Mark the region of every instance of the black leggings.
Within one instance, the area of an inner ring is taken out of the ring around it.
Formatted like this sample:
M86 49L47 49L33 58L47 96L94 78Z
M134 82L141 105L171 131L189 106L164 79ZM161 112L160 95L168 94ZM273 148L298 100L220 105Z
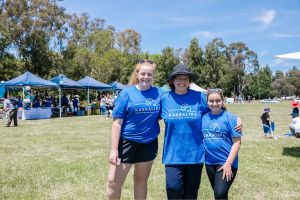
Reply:
M230 181L227 181L225 176L224 181L223 178L223 171L217 171L223 166L219 165L205 165L207 174L209 178L211 185L214 191L214 195L215 199L228 199L228 194L230 187L234 180L237 172L237 169L232 167L232 172L233 176Z
M172 199L197 199L198 192L201 180L201 176L202 172L203 164L188 164L184 165L167 165L165 166L166 178L166 184L167 198L171 200Z

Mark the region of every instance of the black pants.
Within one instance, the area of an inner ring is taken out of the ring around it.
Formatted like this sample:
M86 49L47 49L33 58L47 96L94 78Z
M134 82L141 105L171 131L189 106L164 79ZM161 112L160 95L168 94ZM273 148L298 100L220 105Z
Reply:
M11 123L13 119L14 123L14 126L18 126L17 119L17 115L18 109L12 109L14 110L10 110L9 113L8 121L7 126L10 126Z
M228 194L230 187L233 182L237 172L237 169L232 167L232 172L233 176L230 181L227 181L225 176L224 181L223 178L223 171L217 171L223 166L219 165L206 165L206 171L211 184L212 188L214 191L214 195L215 199L228 199Z
M166 165L165 167L166 179L166 184L167 198L170 199L197 199L198 192L201 180L201 176L202 172L203 164L190 164L188 165Z

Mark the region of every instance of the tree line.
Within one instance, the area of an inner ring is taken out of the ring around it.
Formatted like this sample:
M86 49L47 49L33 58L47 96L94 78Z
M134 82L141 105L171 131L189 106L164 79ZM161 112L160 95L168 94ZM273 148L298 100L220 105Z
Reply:
M257 98L263 98L287 95L300 95L300 71L295 67L286 73L278 71L273 75L269 66L260 66L257 54L242 42L236 42L226 45L221 38L215 38L206 44L205 48L201 48L198 39L194 38L190 41L190 45L184 49L178 49L171 47L166 47L157 54L152 54L142 51L141 45L142 35L133 29L118 31L111 25L107 25L105 19L91 19L86 13L78 15L66 13L65 9L58 5L59 0L0 0L0 80L8 80L14 78L27 70L46 79L52 78L58 74L63 74L75 80L80 79L88 75L105 83L116 81L126 84L135 65L140 59L148 59L154 61L157 65L155 77L155 84L161 86L166 83L167 78L176 64L184 62L200 77L194 82L204 88L222 88L226 96L238 95L251 96Z

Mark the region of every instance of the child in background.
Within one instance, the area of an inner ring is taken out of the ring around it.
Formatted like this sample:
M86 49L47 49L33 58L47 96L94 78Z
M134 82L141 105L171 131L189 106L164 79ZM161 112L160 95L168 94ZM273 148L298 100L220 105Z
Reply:
M271 122L270 115L271 109L269 108L264 108L264 110L262 114L261 113L261 117L263 128L264 134L264 138L271 138L275 137L273 135L273 131L272 124L274 128L274 124L275 123Z
M206 171L212 187L214 191L214 195L215 199L228 199L228 194L230 187L234 180L238 169L238 153L240 148L241 142L241 132L236 131L234 128L237 123L237 117L231 113L227 111L224 105L224 97L221 89L208 89L207 101L210 112L204 115L202 119L202 132L204 140L205 154L205 163Z

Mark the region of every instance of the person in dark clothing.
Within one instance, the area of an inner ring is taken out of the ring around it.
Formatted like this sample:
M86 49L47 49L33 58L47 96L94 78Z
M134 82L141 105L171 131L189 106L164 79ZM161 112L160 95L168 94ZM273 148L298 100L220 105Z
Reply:
M77 95L75 95L72 101L73 105L73 114L76 116L78 112L79 106L79 96Z
M18 103L16 99L12 97L10 97L10 98L4 101L4 108L6 111L7 109L9 113L8 120L8 124L7 122L6 127L10 127L12 121L14 121L14 126L18 126L17 117L18 107Z
M291 105L293 109L292 108L292 113L289 115L293 116L291 117L294 118L299 116L299 108L298 110L299 103L297 101L293 101L291 104Z
M264 133L264 137L267 138L273 137L273 131L271 125L272 122L271 121L269 112L272 110L269 108L265 108L262 114L261 113L261 117Z

